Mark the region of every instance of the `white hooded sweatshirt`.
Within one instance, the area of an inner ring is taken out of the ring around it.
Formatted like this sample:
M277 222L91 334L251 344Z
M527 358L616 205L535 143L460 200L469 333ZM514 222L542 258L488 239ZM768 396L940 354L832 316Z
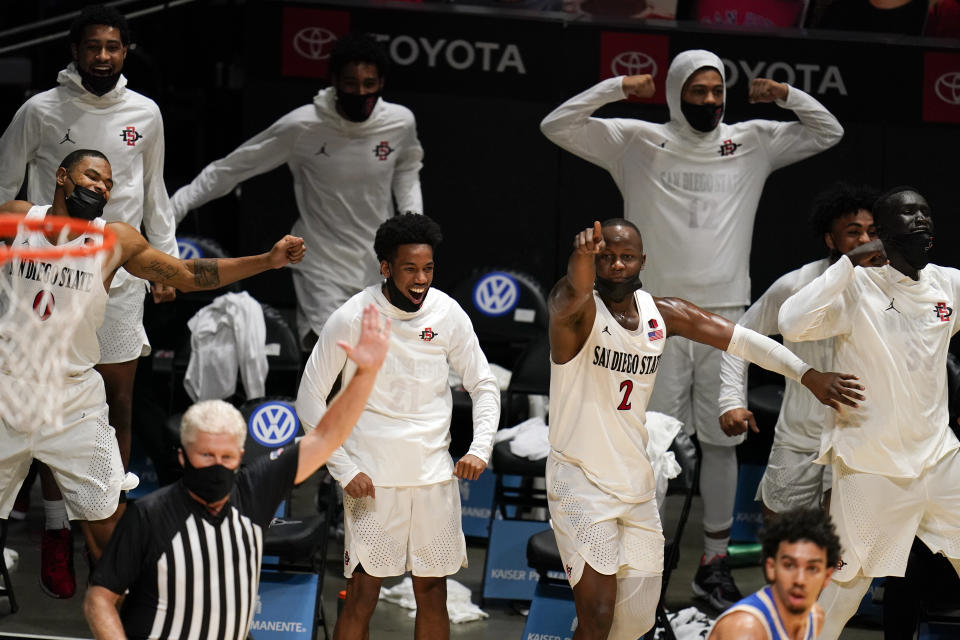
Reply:
M24 180L25 169L29 169L28 200L36 203L53 201L56 171L62 161L70 152L80 149L92 149L102 152L111 164L114 185L103 215L107 222L122 221L138 229L142 226L151 245L168 254L178 256L174 219L163 178L165 144L162 118L158 106L150 99L125 87L128 81L121 75L115 87L100 97L85 89L75 65L71 64L58 75L59 86L33 96L22 105L0 139L0 203L14 199ZM115 288L132 275L114 277L111 288Z
M292 174L299 216L291 232L304 238L308 251L301 263L293 265L301 339L310 328L318 335L328 316L354 294L379 280L379 264L372 249L376 228L394 213L393 196L400 212L422 213L423 207L419 178L423 152L416 134L414 115L408 108L379 99L367 121L353 123L336 113L335 88L319 91L312 104L295 109L221 159L209 164L191 183L178 190L171 199L178 222L193 209L230 192L238 183L287 163Z
M657 296L678 296L707 307L742 306L750 302L749 259L754 218L765 180L772 171L831 147L841 140L843 130L836 118L812 97L791 85L787 98L776 103L795 112L800 122L752 120L730 125L722 123L708 134L693 130L680 110L683 84L697 70L710 66L724 76L724 67L717 55L700 49L679 53L672 62L666 78L666 93L671 119L665 124L655 124L636 119L602 119L589 117L599 106L624 99L621 77L607 79L559 106L541 122L542 133L561 147L610 171L624 198L624 216L638 226L642 234L648 266L644 276L644 289Z

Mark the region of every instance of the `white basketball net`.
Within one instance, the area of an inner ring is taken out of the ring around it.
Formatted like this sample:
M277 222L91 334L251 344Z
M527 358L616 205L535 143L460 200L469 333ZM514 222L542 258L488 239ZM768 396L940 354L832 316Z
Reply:
M113 234L75 220L58 216L48 216L43 220L25 222L22 216L2 214L0 218L0 417L9 427L22 432L34 432L44 425L59 427L62 423L63 398L71 376L76 374L68 356L78 327L92 300L91 295L62 295L64 286L103 286L99 268L94 278L77 276L74 265L92 255L104 255L113 247ZM69 248L62 247L70 235L80 231L98 240ZM28 235L38 236L40 231L53 245L39 249L24 241ZM70 255L80 252L86 256Z

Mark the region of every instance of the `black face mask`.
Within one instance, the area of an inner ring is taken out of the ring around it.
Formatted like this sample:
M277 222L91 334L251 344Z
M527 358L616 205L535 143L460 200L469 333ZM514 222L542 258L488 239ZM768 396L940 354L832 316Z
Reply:
M344 116L349 120L355 122L362 122L367 120L370 116L380 97L381 92L379 91L362 95L342 92L337 89L337 101Z
M78 185L74 182L76 186L71 194L65 198L65 203L70 217L92 220L102 215L104 207L107 202L106 198L101 194L97 192ZM73 182L72 178L69 179Z
M595 288L603 299L610 300L618 303L622 301L642 287L642 283L639 278L639 274L632 279L622 282L614 282L609 280L596 277L595 282Z
M420 304L416 304L409 299L395 284L391 276L386 279L386 285L388 293L388 298L392 305L406 312L414 312L419 311L429 292L428 287Z
M101 96L112 90L116 86L121 74L118 73L107 76L93 74L78 68L78 72L85 87L97 96Z
M186 452L182 450L183 462L183 481L186 488L195 494L208 505L229 495L234 485L236 475L235 471L218 464L206 467L197 468L192 465Z
M706 133L714 130L719 124L723 114L723 103L713 105L709 104L705 104L699 105L681 100L681 109L682 113L691 127L698 131Z
M896 249L910 266L919 271L929 263L929 254L933 247L934 237L930 229L891 237L884 240L885 243L890 245Z

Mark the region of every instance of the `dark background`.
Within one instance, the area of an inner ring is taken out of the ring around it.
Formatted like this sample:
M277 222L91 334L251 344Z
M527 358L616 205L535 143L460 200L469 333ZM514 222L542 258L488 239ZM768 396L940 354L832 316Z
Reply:
M441 223L447 240L439 252L436 285L449 290L478 265L527 270L547 289L563 273L572 235L595 219L620 215L623 203L611 178L602 170L559 149L540 134L537 124L555 105L599 80L601 32L608 31L649 33L669 37L670 55L687 48L708 48L724 58L754 66L760 61L834 65L841 71L848 95L811 92L841 119L847 134L835 148L773 174L767 182L757 215L751 264L754 298L782 273L823 255L822 241L810 234L806 220L813 195L836 179L868 183L880 188L906 183L916 186L930 200L937 226L936 263L960 266L952 241L959 233L956 151L960 143L960 125L924 123L921 111L924 53L929 50L960 52L955 43L906 37L789 30L766 32L712 30L689 22L649 24L577 19L561 14L528 12L500 13L474 7L359 1L347 2L196 1L131 18L135 42L124 71L130 87L156 100L164 116L166 136L166 184L171 194L206 166L292 109L310 102L324 80L283 76L281 63L283 7L329 8L349 12L353 29L419 38L489 42L517 44L527 74L430 66L423 52L413 64L394 64L384 96L414 111L426 157L421 175L426 212ZM290 173L283 167L245 182L240 193L222 198L187 216L179 231L215 237L233 255L262 251L289 229L296 216ZM17 57L27 71L0 79L0 121L6 123L27 96L54 86L57 72L70 60L65 36L0 55L0 64ZM73 4L47 1L7 8L0 29L0 48L67 29L70 21L12 34L10 28L70 11ZM726 122L757 118L791 119L791 112L769 105L747 105L747 83L742 72L727 97ZM276 271L253 279L245 285L256 298L284 308L294 305L290 274ZM666 106L621 103L603 108L598 115L628 115L661 122L667 118ZM130 15L157 2L129 0L120 8Z

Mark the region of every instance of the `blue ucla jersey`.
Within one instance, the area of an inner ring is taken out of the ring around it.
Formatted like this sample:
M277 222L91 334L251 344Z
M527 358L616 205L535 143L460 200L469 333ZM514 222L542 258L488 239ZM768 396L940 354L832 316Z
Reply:
M764 625L768 640L791 640L786 630L775 604L771 587L767 586L751 595L744 598L719 616L715 624L731 613L741 611L748 613L759 619ZM815 627L812 609L808 614L806 631L803 636L803 640L814 640Z

